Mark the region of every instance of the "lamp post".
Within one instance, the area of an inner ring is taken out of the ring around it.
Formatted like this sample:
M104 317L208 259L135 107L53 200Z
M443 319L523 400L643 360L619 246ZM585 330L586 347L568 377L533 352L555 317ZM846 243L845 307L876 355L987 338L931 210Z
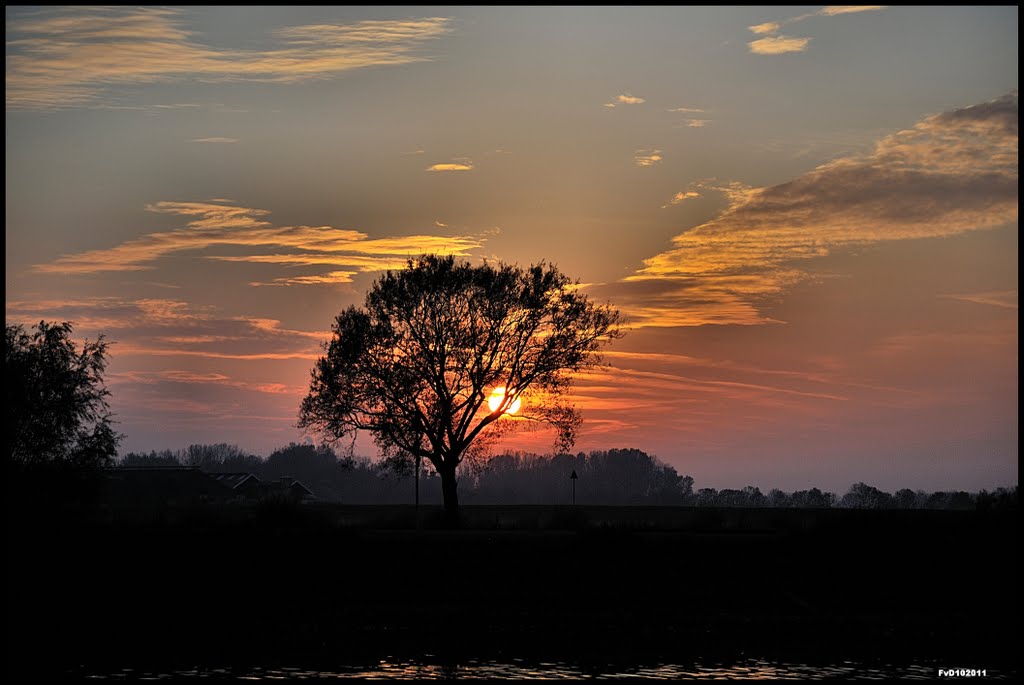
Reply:
M572 470L570 477L572 484L572 504L575 505L576 483L578 477L576 471Z

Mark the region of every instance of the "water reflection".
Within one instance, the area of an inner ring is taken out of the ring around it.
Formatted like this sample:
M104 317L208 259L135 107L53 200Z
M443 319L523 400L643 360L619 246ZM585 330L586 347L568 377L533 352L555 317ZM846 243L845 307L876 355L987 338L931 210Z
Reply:
M527 663L517 659L511 663L471 660L456 664L442 664L419 661L387 658L370 665L348 666L324 670L293 667L267 668L197 668L164 672L124 669L110 673L79 673L88 680L187 680L192 679L217 680L278 681L344 679L411 681L420 680L455 680L459 679L524 680L635 679L666 680L721 679L736 680L805 679L887 679L934 680L937 673L937 664L896 665L890 664L863 664L847 661L835 664L815 665L754 659L731 663L712 662L704 663L646 665L631 667L595 667L563 662L543 662ZM988 679L1010 679L1012 673L988 671Z

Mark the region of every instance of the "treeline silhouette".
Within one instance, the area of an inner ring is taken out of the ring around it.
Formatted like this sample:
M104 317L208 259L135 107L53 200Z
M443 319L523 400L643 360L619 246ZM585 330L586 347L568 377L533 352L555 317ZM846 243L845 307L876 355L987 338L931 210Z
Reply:
M669 505L710 507L977 510L1017 508L1018 486L974 493L963 491L928 492L903 488L892 494L858 481L842 496L816 488L787 492L774 488L765 493L753 485L738 489L694 488L694 479L655 457L634 448L548 456L519 452L503 453L467 469L460 477L459 496L464 504L568 504L572 496L571 472L577 473L575 502L582 505ZM129 453L118 459L118 467L193 467L209 473L246 472L268 481L286 477L298 479L321 501L351 504L409 504L414 496L411 470L394 468L394 463L373 461L365 457L338 456L330 447L294 443L276 450L265 458L247 453L233 444L194 444L184 449ZM441 479L425 464L420 479L420 502L429 505L442 504Z

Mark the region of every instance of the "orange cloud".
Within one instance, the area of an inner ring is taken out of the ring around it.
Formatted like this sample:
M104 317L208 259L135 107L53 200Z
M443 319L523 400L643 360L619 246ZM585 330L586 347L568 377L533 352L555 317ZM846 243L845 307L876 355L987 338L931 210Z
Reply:
M661 206L664 208L670 205L675 205L690 199L700 198L700 193L696 191L680 191L675 194L668 204Z
M647 101L644 98L633 96L627 93L616 96L615 101L620 104L641 104Z
M885 9L887 6L826 6L820 10L800 15L779 21L763 23L747 27L751 32L766 37L748 42L749 50L754 54L769 55L774 55L805 51L811 39L799 37L795 38L781 35L774 35L786 25L803 21L809 18L819 16L833 16Z
M434 172L470 171L475 167L471 161L465 161L463 162L439 163L431 165L425 171Z
M868 11L875 11L884 9L888 6L826 6L817 12L818 15L827 16L834 16L844 14Z
M250 285L255 286L277 286L300 285L312 285L343 284L352 283L352 276L357 272L351 271L332 271L325 274L277 278L270 282L251 282Z
M811 39L800 37L791 37L779 35L780 36L771 36L755 40L748 43L749 48L751 53L762 55L775 55L786 54L796 52L802 52L806 50Z
M279 320L249 316L225 316L213 307L195 305L180 300L162 299L129 300L118 298L93 298L68 301L43 300L7 302L7 318L12 321L60 320L74 322L76 334L105 333L116 341L111 354L116 359L132 356L151 357L180 356L216 359L256 360L317 359L319 344L330 337L330 331L309 331L284 328Z
M347 282L346 278L354 273L401 267L409 256L429 252L437 252L465 256L482 245L481 239L467 237L417 235L391 238L371 239L364 233L349 229L303 226L275 227L263 219L269 211L212 202L169 202L163 201L145 207L150 212L190 217L185 229L148 234L113 247L63 256L52 262L33 266L37 272L67 274L146 270L163 257L177 253L202 251L221 246L296 250L287 254L255 254L226 256L205 254L204 258L225 261L312 266L327 265L352 269L337 269L325 274L283 278L271 282L277 285Z
M782 24L778 22L767 22L764 23L748 27L750 31L756 34L773 34L781 28Z
M735 183L719 187L703 181L693 187L724 191L731 206L717 218L674 237L672 249L645 260L644 267L616 287L635 326L681 326L713 323L756 324L774 321L761 313L759 305L809 277L799 263L829 255L833 251L887 241L942 237L1005 226L1018 220L1018 173L1017 96L1009 95L995 101L927 117L911 128L880 139L872 153L839 159L783 184L754 190Z
M637 166L644 167L650 167L664 160L661 154L661 150L653 149L645 149L641 150L637 150L634 157L634 162Z

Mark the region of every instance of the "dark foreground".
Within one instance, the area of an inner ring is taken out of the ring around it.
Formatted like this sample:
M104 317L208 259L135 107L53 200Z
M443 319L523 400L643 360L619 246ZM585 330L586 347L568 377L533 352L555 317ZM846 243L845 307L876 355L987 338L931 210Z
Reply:
M410 507L271 507L118 512L77 517L9 512L7 550L7 675L24 679L70 680L127 669L158 672L298 668L303 673L372 667L383 661L410 663L572 663L582 673L698 662L744 663L754 658L805 664L884 664L987 669L989 678L1017 674L1017 512L736 510L629 508L468 507L462 531L435 529L436 512L425 511L418 531Z

